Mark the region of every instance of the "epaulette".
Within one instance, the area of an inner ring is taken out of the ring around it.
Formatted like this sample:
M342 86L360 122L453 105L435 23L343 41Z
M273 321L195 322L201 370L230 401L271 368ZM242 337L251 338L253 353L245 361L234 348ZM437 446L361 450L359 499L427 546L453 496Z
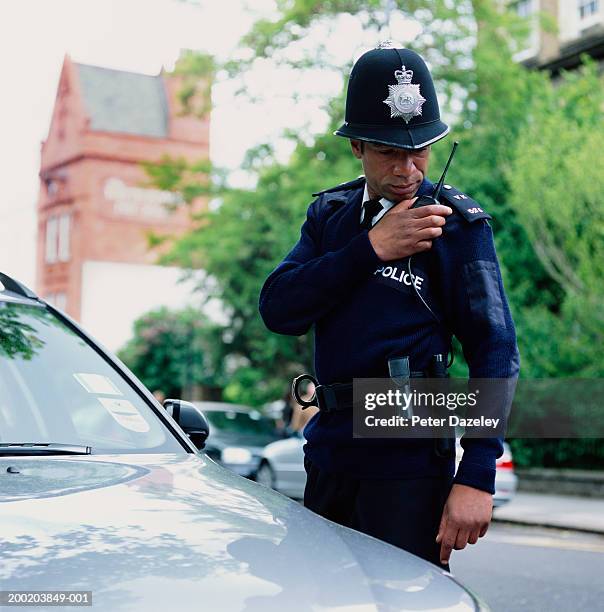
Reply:
M359 187L363 185L365 181L365 176L361 176L353 180L322 191L317 192L312 194L313 197L316 197L326 193L334 193L334 192L351 190Z
M445 201L452 206L469 222L473 222L480 219L492 219L491 215L485 212L479 204L471 198L450 185L444 184L440 194L440 199Z

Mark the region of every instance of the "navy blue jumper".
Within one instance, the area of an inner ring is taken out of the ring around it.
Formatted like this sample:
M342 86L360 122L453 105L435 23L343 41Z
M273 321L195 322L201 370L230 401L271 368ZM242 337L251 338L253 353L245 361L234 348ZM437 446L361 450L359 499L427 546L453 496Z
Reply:
M388 359L409 355L411 370L426 370L432 355L447 352L452 332L461 342L471 378L514 378L520 371L514 326L503 287L488 215L470 198L447 184L440 199L453 208L440 237L433 241L431 250L412 256L413 280L407 274L407 259L384 262L377 257L366 231L359 228L365 180L361 178L337 189L323 192L311 203L297 244L266 280L260 295L260 313L267 327L273 332L291 335L305 335L314 324L315 338L315 373L320 384L347 383L356 378L388 377ZM304 449L310 461L326 471L345 473L358 478L408 478L453 476L454 460L437 457L432 440L352 438L352 412L319 413L307 425L304 432L307 442ZM475 439L463 438L464 455L453 481L493 493L496 459L503 453L501 438ZM410 282L414 282L428 304L445 325L440 325L417 296ZM433 184L425 178L416 195L432 194Z

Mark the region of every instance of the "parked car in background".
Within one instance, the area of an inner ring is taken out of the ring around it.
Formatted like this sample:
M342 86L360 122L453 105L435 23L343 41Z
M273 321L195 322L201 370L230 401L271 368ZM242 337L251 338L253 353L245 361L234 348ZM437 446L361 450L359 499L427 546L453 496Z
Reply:
M517 477L514 471L514 467L511 450L508 443L504 441L504 451L501 457L497 460L496 465L495 492L493 499L493 506L497 507L505 504L512 500L516 492L517 486ZM459 439L456 440L456 465L459 465L463 452Z
M276 441L266 446L263 450L261 461L256 474L256 481L261 484L274 489L294 499L303 499L306 480L306 472L303 464L304 456L303 447L306 442L301 432L296 432L290 437Z
M78 591L65 599L70 603L91 603L94 610L139 612L204 610L281 612L285 610L445 610L467 611L484 609L478 599L444 570L399 549L326 520L285 497L223 468L193 446L203 446L209 430L207 421L192 404L166 399L166 410L119 360L96 343L72 320L9 277L0 273L0 537L2 544L0 591L36 590L40 606L40 592Z
M281 434L277 430L275 420L262 415L259 411L251 407L221 402L202 401L193 403L204 415L208 421L211 429L212 435L205 445L204 451L209 457L238 474L247 478L255 479L262 457L262 451L269 444L282 438Z
M511 501L515 495L518 483L518 478L514 470L514 466L511 449L508 444L504 442L504 454L497 460L496 467L496 474L494 502L494 506L500 506Z
M304 456L303 449L305 441L301 433L296 433L292 437L271 443L264 449L256 477L257 481L295 499L302 499L306 480L306 474L303 463ZM510 446L504 442L504 454L497 460L496 469L495 494L493 498L494 506L499 506L511 501L515 494L517 487L517 477L514 472L514 468ZM459 464L463 450L457 439L456 450L456 463Z

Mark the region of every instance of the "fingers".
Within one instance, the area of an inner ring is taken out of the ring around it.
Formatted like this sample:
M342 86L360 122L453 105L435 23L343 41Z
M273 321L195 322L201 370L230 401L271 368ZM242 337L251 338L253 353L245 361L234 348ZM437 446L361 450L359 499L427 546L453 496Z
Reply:
M475 545L479 538L483 536L488 528L488 525L480 529L474 529L474 530L459 528L453 523L449 522L443 523L441 519L441 525L436 540L436 542L441 544L440 551L440 561L443 565L448 563L453 550L462 550L469 544Z
M442 513L438 531L436 538L436 543L439 543L443 536L446 530L448 520L447 517L446 508Z
M457 534L456 530L449 526L445 531L442 537L440 551L440 562L444 565L448 563L453 549L455 545Z
M442 227L428 227L418 230L413 233L413 237L417 240L432 240L442 235Z
M455 550L461 550L465 548L468 542L470 535L470 531L466 529L460 529L457 534L455 541L455 547L454 545Z
M416 197L409 200L403 200L399 202L394 206L388 210L386 214L394 212L399 212L410 209L418 198Z
M489 523L487 523L480 529L479 533L479 537L483 537L487 532L489 527Z
M441 517L438 533L436 537L436 544L441 543L439 557L442 564L447 564L449 560L455 540L455 538L452 534L452 530L448 526L448 517L446 507Z
M409 222L414 228L418 229L422 229L428 227L437 227L441 228L445 225L446 221L444 217L437 215L430 215L418 219L414 219Z
M432 241L442 236L446 216L452 212L450 207L439 205L430 205L417 210L403 208L413 201L408 200L402 202L387 212L382 222L378 224L369 231L369 239L378 257L383 261L389 261L432 249Z
M449 216L453 212L450 207L438 204L440 205L434 205L420 206L419 208L411 209L409 211L413 218L419 219L425 217L433 215L437 215L443 217Z

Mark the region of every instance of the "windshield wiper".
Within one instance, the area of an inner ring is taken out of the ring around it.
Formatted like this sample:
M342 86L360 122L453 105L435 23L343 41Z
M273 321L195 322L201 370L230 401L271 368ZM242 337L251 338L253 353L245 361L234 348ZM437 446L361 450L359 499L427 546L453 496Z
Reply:
M51 443L0 443L0 456L23 455L88 455L92 453L92 448L88 446L67 444Z

